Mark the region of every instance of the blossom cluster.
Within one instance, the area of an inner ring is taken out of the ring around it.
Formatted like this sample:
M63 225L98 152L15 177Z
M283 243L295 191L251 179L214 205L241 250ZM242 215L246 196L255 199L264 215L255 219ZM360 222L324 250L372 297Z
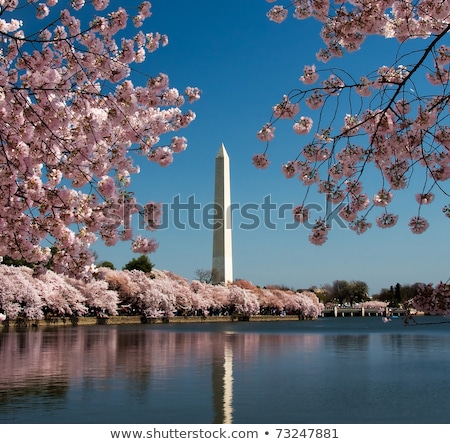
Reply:
M168 43L167 35L138 30L151 15L151 4L144 0L132 18L122 6L115 10L109 5L109 0L73 1L65 8L53 0L38 5L34 2L18 1L2 2L0 24L2 43L0 50L0 188L0 254L45 264L51 259L55 270L80 277L86 274L93 259L88 247L100 236L107 245L113 245L119 240L134 240L133 247L136 252L151 253L157 244L152 240L134 239L129 223L126 229L110 217L111 213L124 214L121 209L134 198L128 190L132 175L139 173L139 167L134 163L133 152L164 167L172 163L173 155L186 149L186 140L182 137L175 137L165 145L161 139L162 135L187 127L196 117L192 111L182 109L184 103L196 101L200 95L198 88L188 87L182 92L170 87L168 75L161 73L145 77L143 86L135 85L130 79L134 64L142 63L147 55ZM17 17L27 17L26 8L34 10L41 24L39 34ZM48 240L57 252L51 257L50 249L42 246ZM90 23L85 19L93 16Z
M257 134L258 139L266 142L266 150L252 157L256 168L266 168L269 164L269 144L275 136L275 124L280 119L291 119L294 133L302 137L308 136L308 141L301 142L294 160L284 163L281 168L287 179L296 177L307 187L316 186L329 202L340 205L340 215L356 233L362 234L373 225L368 220L369 211L380 206L383 213L375 215L376 225L382 229L396 225L399 216L387 209L396 191L410 186L412 176L421 166L425 171L425 177L416 196L417 213L410 218L408 225L414 234L423 233L430 224L420 213L421 207L433 202L435 189L445 190L444 182L450 179L450 130L448 82L449 78L450 46L445 43L450 29L450 2L423 0L363 0L359 1L331 0L295 0L287 6L274 5L266 16L279 24L288 18L290 8L298 21L310 18L322 23L321 37L325 45L316 55L317 63L305 65L300 80L303 86L284 95L281 101L273 107L272 117ZM335 57L360 49L368 36L377 36L397 40L392 43L399 46L397 60L374 69L370 74L356 72L358 67L354 66L351 73L341 69L325 69L320 66ZM326 220L332 217L331 213L318 220L309 238L312 243L319 245L324 244L329 228ZM363 190L368 169L380 177L380 190L372 198ZM403 42L414 39L415 51L405 52ZM307 112L298 118L304 103ZM448 205L442 211L449 217ZM277 0L266 0L271 4Z
M246 281L240 280L225 286L208 284L195 280L191 281L168 271L154 270L150 275L138 270L114 270L107 268L98 268L94 274L95 278L88 282L49 271L41 274L34 274L31 268L0 265L0 320L13 319L20 317L37 320L50 316L77 316L90 315L105 316L121 314L138 315L148 318L157 318L200 313L206 316L216 313L241 314L249 315L263 313L272 314L284 312L294 313L305 318L316 318L321 314L323 307L316 295L310 291L297 292L275 288L259 288Z
M421 285L419 286L418 293L409 303L416 309L432 315L443 315L450 318L450 284L441 282L434 286L433 284Z

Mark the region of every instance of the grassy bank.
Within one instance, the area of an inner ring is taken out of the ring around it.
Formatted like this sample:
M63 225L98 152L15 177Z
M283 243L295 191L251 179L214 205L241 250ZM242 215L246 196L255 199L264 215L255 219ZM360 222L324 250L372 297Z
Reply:
M0 324L0 331L5 328L30 327L35 328L46 327L69 326L98 325L125 325L148 324L162 324L169 323L173 324L188 323L206 323L229 322L268 322L291 321L298 321L299 317L295 315L280 316L264 315L240 316L237 315L233 316L210 316L206 317L198 316L178 316L167 318L146 319L144 320L139 316L112 316L108 318L85 317L73 318L63 318L57 317L50 319L37 321L33 320L24 321L20 320L12 320L7 324Z

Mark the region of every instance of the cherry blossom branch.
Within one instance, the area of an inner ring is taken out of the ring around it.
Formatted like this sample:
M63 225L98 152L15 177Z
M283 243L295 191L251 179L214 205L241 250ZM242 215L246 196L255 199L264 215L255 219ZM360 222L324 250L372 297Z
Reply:
M326 0L315 1L297 0L286 7L274 6L268 13L269 19L279 23L286 19L289 6L293 8L296 19L314 18L324 24L320 35L327 48L316 53L319 62L327 63L331 58L344 56L344 50L353 51L360 48L366 36L375 34L396 38L400 44L394 65L381 67L374 73L361 77L359 82L347 71L331 69L329 77L318 87L290 91L280 103L273 107L274 112L270 120L256 136L267 144L264 153L254 156L254 163L259 169L269 166L268 147L275 134L275 124L280 118L294 121L293 130L303 137L312 130L315 121L309 116L298 117L301 103L305 104L315 113L318 109L317 129L312 141L305 145L294 160L283 165L282 169L287 178L299 177L308 189L316 183L319 193L325 194L327 202L326 219L319 219L310 236L311 242L320 245L325 242L330 228L326 222L335 212L330 203L343 205L339 213L359 235L372 225L365 219L375 206L383 207L383 215L376 218L378 227L385 228L395 225L398 217L387 212L387 205L391 202L394 191L409 186L414 170L417 166L424 167L436 188L449 195L441 183L450 178L450 132L445 111L449 98L447 86L450 74L446 67L450 60L450 47L443 45L438 47L450 30L450 8L447 2L416 1L404 0L351 2L352 9L347 9L342 0L333 2ZM373 199L372 205L362 186L368 164L373 164L379 170L382 187ZM414 233L424 232L429 223L420 216L421 205L433 202L433 193L425 191L426 178L421 193L416 196L419 213L409 224ZM421 95L417 92L419 85L415 80L421 71L431 85L442 88L442 94ZM402 55L400 51L406 41L417 37L431 40L425 48ZM300 80L306 85L314 85L323 71L312 65L305 67ZM345 107L340 98L348 90L348 111L344 118L344 124L334 135L332 128L341 118L341 109ZM300 222L306 219L305 200L294 211L294 218ZM420 57L407 68L399 63L413 56L420 51ZM425 63L431 56L434 62L434 69L425 69ZM352 140L364 140L365 148L352 144ZM417 116L411 114L412 104L417 107ZM358 109L352 105L359 95ZM446 215L450 214L447 206L443 210ZM361 111L368 102L367 111ZM406 92L408 85L414 88ZM365 210L363 217L357 215ZM325 173L326 178L319 177Z
M125 206L134 207L134 197L126 189L130 184L132 174L137 174L139 170L133 163L131 152L138 152L163 166L170 165L174 154L186 149L186 138L175 137L164 147L158 147L161 136L188 126L195 118L195 113L180 111L185 99L175 88L169 88L168 76L162 74L137 87L127 78L132 71L131 64L143 62L146 54L167 43L167 38L157 33L138 32L131 36L127 28L128 14L122 7L104 17L96 15L90 26L85 26L74 15L86 5L81 0L72 2L73 11L62 10L58 18L52 19L37 32L27 36L22 30L22 23L14 18L18 4L10 0L0 11L0 30L6 50L0 59L0 112L3 123L0 129L1 150L0 155L0 203L7 211L0 210L0 255L20 256L28 261L44 264L50 260L49 250L40 245L50 239L58 249L51 259L54 270L81 277L89 274L93 258L89 248L98 235L109 245L114 245L119 239L131 241L133 250L142 253L155 251L156 241L138 236L134 239L127 219L132 213L125 213ZM150 3L143 2L133 20L138 27L150 16ZM36 5L37 16L44 19L52 9L57 12L56 2L51 0L45 4ZM199 99L200 90L187 87L184 94L190 102ZM102 10L108 6L108 0L92 0L93 9ZM115 38L119 31L125 33L120 45ZM36 7L23 2L20 7Z

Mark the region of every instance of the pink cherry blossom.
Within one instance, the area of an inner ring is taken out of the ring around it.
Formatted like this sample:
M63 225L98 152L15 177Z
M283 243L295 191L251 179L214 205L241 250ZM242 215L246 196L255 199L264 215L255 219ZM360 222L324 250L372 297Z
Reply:
M367 208L368 207L370 202L368 196L365 194L361 194L355 195L355 194L351 196L351 204L352 208L356 211L361 211Z
M274 127L269 123L263 126L263 127L257 134L258 139L262 141L271 141L274 137L274 132L276 128Z
M94 7L97 11L99 11L105 9L109 4L109 0L92 0Z
M267 13L267 17L271 20L277 23L282 23L287 17L288 12L287 9L286 9L281 6L275 6Z
M88 310L85 304L86 300L84 295L79 291L78 287L72 284L82 282L75 279L70 281L67 277L55 273L50 270L38 276L34 283L35 287L40 288L39 292L45 307L46 312L62 316L84 315Z
M349 228L356 232L359 235L364 233L370 228L372 224L371 223L367 221L365 217L361 217L349 223Z
M173 153L179 153L183 151L187 148L187 139L184 137L173 137L172 140L170 147Z
M379 227L382 228L389 228L393 226L397 223L398 217L399 216L388 213L383 213L381 216L376 218L376 222Z
M432 193L424 193L420 194L416 194L416 201L420 204L429 204L433 202L435 195Z
M49 8L46 4L42 3L39 3L36 9L36 16L38 19L42 19L48 16L49 12L50 12Z
M310 109L315 110L319 108L323 105L323 94L318 91L320 90L315 90L305 101L305 102Z
M361 77L360 80L359 84L356 85L355 90L356 93L363 97L369 97L372 93L370 89L371 85L372 86L373 82L371 81L366 77Z
M23 317L29 319L42 319L43 315L43 302L39 294L39 287L34 284L34 280L32 276L32 270L26 267L11 267L0 264L0 308L5 316L8 318L14 319L18 317Z
M425 314L436 315L443 315L448 318L450 315L450 284L441 282L435 286L432 284L420 284L418 290L417 295L412 298L409 302L410 305L417 310L425 312Z
M347 114L344 119L344 123L345 125L341 130L344 135L349 136L353 136L359 133L360 129L360 125L361 121L358 115L353 115Z
M333 74L331 74L328 79L326 79L323 83L323 89L327 94L334 95L339 93L345 85L345 83L339 78Z
M255 168L263 169L267 168L269 166L270 162L267 158L267 155L265 154L256 154L258 155L254 155L252 160L254 165L257 167Z
M229 303L232 307L233 311L244 314L255 314L259 313L260 307L258 299L256 295L252 292L246 289L241 288L235 285L231 285L228 289L229 293Z
M446 217L450 218L450 205L447 205L442 208L442 211Z
M275 118L279 118L286 119L293 118L299 111L299 105L296 103L291 103L291 102L288 96L284 95L283 100L278 104L273 107L273 114Z
M310 17L312 14L312 7L311 2L308 1L310 0L298 0L295 4L295 8L293 16L297 19L299 20L303 20Z
M313 120L309 117L301 116L299 120L295 123L294 122L293 128L296 134L302 135L306 135L307 134L311 131L313 124Z
M346 205L341 208L339 212L339 216L344 220L348 222L353 222L357 217L357 212L354 208L349 205Z
M185 90L185 94L187 97L189 102L191 103L199 99L200 99L201 92L199 88L187 87Z
M156 149L151 152L148 156L148 159L159 164L160 166L165 167L169 165L173 162L173 158L172 151L167 147L157 147Z
M115 193L116 189L115 185L114 180L112 177L108 176L103 176L99 182L98 185L98 189L101 194L105 197L110 197Z
M330 230L330 226L326 224L326 222L322 219L318 219L315 223L309 236L309 238L310 242L314 244L319 246L324 244L325 243L327 239L328 231Z
M308 85L314 83L318 80L319 76L316 71L316 66L314 65L310 65L312 66L305 66L303 70L303 74L300 78L300 79L303 83Z
M386 206L392 201L393 195L391 192L384 190L386 189L381 189L375 196L374 194L373 201L374 205L379 206L385 207Z
M410 228L413 234L420 234L427 230L429 226L429 225L428 221L424 218L420 216L416 216L411 219L409 223Z
M283 167L282 168L282 173L284 174L286 178L291 178L295 176L298 172L299 170L299 166L297 161L291 161L281 166Z
M303 206L304 205L300 205L293 208L293 219L300 223L304 223L308 221L309 217L309 210L308 208Z
M145 219L147 224L146 228L150 230L156 230L161 223L162 213L162 203L148 202L145 207Z
M450 46L445 45L441 45L437 50L438 56L436 60L437 65L442 66L444 66L450 63ZM447 13L448 15L448 10Z
M134 241L132 243L132 250L134 253L138 253L147 254L155 252L158 246L157 242L153 239L143 238L142 236L138 235Z
M93 269L90 280L72 278L43 269L38 272L29 268L0 265L0 309L0 322L22 320L38 320L44 317L77 317L94 314L98 317L106 317L120 314L139 315L144 319L169 318L175 315L231 315L238 314L251 315L263 313L278 314L285 311L306 319L319 317L324 307L316 295L310 291L296 292L276 287L258 288L248 281L240 280L225 285L213 285L195 280L191 281L168 271L152 270L151 274L136 270L114 270L103 267Z

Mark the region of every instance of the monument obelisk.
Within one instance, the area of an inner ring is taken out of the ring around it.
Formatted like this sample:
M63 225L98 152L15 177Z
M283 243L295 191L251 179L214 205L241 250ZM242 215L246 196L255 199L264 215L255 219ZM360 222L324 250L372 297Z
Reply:
M232 253L232 222L231 207L230 178L230 164L228 155L222 143L215 160L215 189L214 193L215 199L215 211L214 220L213 243L212 278L212 284L222 283L226 284L233 281Z

